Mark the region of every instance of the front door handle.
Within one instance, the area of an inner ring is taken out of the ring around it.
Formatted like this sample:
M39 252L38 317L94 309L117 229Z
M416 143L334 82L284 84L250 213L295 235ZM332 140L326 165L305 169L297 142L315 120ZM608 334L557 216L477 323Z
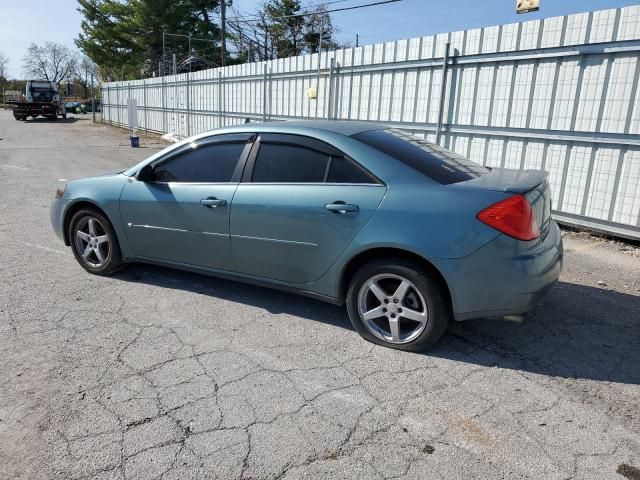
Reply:
M348 212L355 212L359 211L358 205L352 204L348 204L338 201L331 204L325 205L325 209L331 211L341 214L344 214Z
M227 204L226 200L222 199L217 199L214 197L210 197L205 199L200 200L201 205L205 206L206 207L213 208L221 206L226 206Z

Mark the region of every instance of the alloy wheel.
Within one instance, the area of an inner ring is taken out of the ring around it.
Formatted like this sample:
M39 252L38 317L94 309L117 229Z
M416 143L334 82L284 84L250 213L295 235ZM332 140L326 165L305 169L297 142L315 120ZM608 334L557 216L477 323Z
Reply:
M76 252L88 266L95 268L100 268L104 266L109 259L111 252L111 244L109 236L104 226L98 219L92 216L85 216L77 223L74 236Z
M397 344L409 343L417 338L426 328L428 320L428 308L423 296L415 285L407 279L399 275L391 274L378 274L368 279L361 287L358 296L358 312L366 328L376 337L386 342Z

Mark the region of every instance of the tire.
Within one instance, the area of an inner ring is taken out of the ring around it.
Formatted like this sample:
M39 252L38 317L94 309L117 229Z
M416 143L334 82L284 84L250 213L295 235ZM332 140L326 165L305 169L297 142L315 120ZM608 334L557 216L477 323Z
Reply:
M423 352L434 346L442 336L452 315L450 305L443 289L428 272L411 262L401 258L373 260L359 269L350 281L346 300L347 310L353 327L366 340L382 346L406 351ZM364 312L369 313L368 318L364 317Z
M120 249L114 229L108 219L96 209L84 208L74 214L69 225L69 238L72 250L76 259L85 270L95 275L111 275L123 267L123 262Z

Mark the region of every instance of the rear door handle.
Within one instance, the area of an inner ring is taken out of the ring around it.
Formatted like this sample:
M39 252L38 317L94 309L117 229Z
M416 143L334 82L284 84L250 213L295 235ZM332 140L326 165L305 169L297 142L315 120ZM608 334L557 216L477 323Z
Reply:
M347 204L343 202L337 202L325 205L325 209L331 211L342 214L349 212L355 212L359 211L358 205L352 204Z
M214 197L210 197L205 199L200 200L201 205L208 207L213 208L221 206L226 206L227 204L226 200L222 199L217 199Z

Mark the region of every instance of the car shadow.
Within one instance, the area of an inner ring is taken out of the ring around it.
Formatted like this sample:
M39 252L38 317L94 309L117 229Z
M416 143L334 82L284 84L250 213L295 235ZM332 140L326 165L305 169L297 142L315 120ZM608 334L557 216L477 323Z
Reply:
M66 116L68 118L58 118L54 120L48 118L40 117L27 119L23 123L29 124L50 123L74 123L79 120L85 120L79 118Z
M610 290L563 282L559 282L542 302L520 323L483 319L452 323L440 343L425 355L484 366L517 370L554 377L614 382L640 385L640 297ZM133 264L116 276L121 280L189 291L230 301L256 306L275 314L285 313L347 329L353 329L344 308L290 293L153 265Z
M289 314L347 329L353 329L342 307L337 306L307 297L273 289L170 268L146 264L132 264L127 268L114 275L121 280L158 286L165 288L178 289L209 296L219 299L255 306L264 309L273 314Z
M492 366L563 378L594 380L640 385L640 297L605 289L563 282L559 282L542 302L526 316L523 323L478 319L451 325L444 340L430 355L473 362L483 366Z

